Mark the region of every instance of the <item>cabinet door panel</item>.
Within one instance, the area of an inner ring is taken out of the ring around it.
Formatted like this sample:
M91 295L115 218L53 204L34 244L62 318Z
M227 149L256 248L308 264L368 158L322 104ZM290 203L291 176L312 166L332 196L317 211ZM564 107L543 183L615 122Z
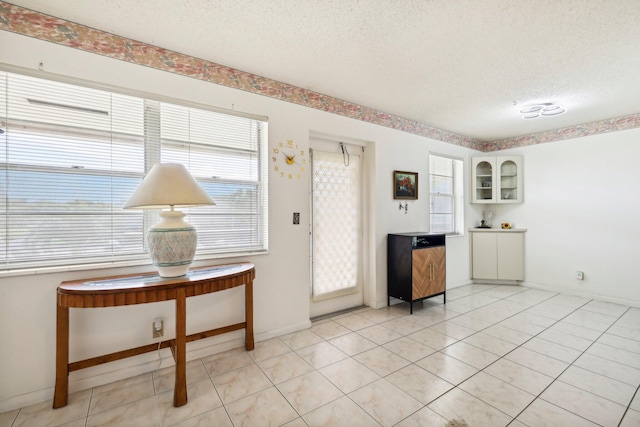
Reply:
M412 250L412 299L417 299L422 298L445 291L446 283L445 247L437 247L433 248Z
M524 280L524 237L522 233L497 233L497 244L498 268L497 277L502 280Z
M471 177L470 202L486 204L493 203L523 203L523 163L522 156L501 156L499 157L473 157L471 160Z
M428 295L428 291L430 278L430 251L433 249L418 249L412 251L412 299L417 299L422 298Z
M496 233L482 232L472 233L472 278L477 279L498 279L498 262Z
M498 157L496 166L499 189L497 193L497 203L523 203L523 180L522 157L518 156L510 157Z
M496 178L495 157L472 157L471 173L472 177L471 188L471 203L496 203Z
M445 247L438 247L431 249L431 260L433 267L433 275L428 290L428 295L444 292L446 289L446 264Z

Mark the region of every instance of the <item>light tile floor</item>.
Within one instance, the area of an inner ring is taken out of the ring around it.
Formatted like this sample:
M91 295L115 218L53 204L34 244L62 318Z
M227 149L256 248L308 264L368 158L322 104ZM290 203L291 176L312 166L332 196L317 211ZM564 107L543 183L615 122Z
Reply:
M378 310L365 308L316 321L310 329L257 343L255 351L237 349L188 362L188 404L179 408L172 407L173 367L73 394L67 407L51 410L51 401L0 414L0 426L240 426L445 426L447 419L462 418L472 427L491 426L640 426L640 309L519 286L469 285L448 291L446 306L439 297L416 304L410 316L406 302Z

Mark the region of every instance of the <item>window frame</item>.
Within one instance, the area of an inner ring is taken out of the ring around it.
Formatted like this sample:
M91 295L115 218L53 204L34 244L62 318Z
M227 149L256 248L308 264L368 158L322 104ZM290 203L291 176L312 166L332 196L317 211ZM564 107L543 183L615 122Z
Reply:
M256 180L238 180L220 179L221 182L233 182L239 185L255 185L255 227L253 231L257 243L249 245L246 250L235 248L231 250L197 250L195 261L202 260L268 253L269 242L268 231L268 166L267 161L268 139L268 117L232 111L207 105L145 92L125 89L74 78L49 74L10 66L0 66L0 73L13 74L97 90L141 99L144 103L151 102L172 104L182 107L249 119L259 122L260 134L256 136L256 158L257 165ZM7 254L0 268L0 277L48 272L84 270L140 265L150 265L146 240L147 227L156 222L157 212L140 212L143 218L143 252L128 253L121 256L116 252L106 255L102 254L73 262L73 256L54 258L44 263L35 263L11 261ZM108 177L122 176L139 178L141 180L158 158L158 153L152 153L145 140L143 147L145 160L143 173L122 172L115 169L100 170L83 169L83 172ZM102 132L88 131L96 133L98 138L115 135L114 131ZM8 218L10 211L5 203L0 216ZM114 214L131 215L127 212L118 212L113 208L108 216L114 219ZM0 113L4 124L11 123L12 118ZM0 166L5 171L9 170L10 161L4 161ZM193 212L185 211L195 217L202 216L195 208ZM56 169L52 165L41 170ZM48 136L53 134L44 126ZM63 172L71 174L77 171L71 170ZM162 141L157 150L162 151ZM206 181L216 181L214 177ZM110 233L113 237L113 229L104 236ZM112 208L118 207L112 202Z
M451 236L464 236L464 160L458 157L434 152L429 152L429 227L430 231L440 233ZM443 176L432 173L431 166L431 156L452 161L452 193L445 193L435 192L432 186L432 176ZM442 231L438 230L434 231L432 216L434 214L432 200L434 196L443 196L450 197L453 208L452 215L453 228L450 230Z

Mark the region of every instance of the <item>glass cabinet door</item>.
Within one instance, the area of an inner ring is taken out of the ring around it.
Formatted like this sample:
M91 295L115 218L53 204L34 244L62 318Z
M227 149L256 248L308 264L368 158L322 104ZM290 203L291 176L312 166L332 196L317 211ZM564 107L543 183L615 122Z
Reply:
M500 199L501 201L517 199L517 166L512 160L508 160L501 163L500 168Z
M499 187L498 196L498 203L522 203L523 199L522 176L522 161L520 157L506 157L502 158L498 157L497 160Z
M476 157L472 158L471 167L471 203L489 204L490 203L523 203L523 172L522 168L523 162L521 156L505 156L503 157Z
M495 186L493 170L493 161L478 159L478 163L474 165L474 193L475 198L474 202L479 203L490 203L495 202Z

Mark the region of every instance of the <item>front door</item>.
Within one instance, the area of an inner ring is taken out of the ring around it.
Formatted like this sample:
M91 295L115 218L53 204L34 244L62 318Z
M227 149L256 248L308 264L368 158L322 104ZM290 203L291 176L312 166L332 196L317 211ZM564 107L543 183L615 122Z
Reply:
M332 142L311 140L312 196L311 252L312 256L311 318L345 309L363 305L363 225L362 157L363 147Z

